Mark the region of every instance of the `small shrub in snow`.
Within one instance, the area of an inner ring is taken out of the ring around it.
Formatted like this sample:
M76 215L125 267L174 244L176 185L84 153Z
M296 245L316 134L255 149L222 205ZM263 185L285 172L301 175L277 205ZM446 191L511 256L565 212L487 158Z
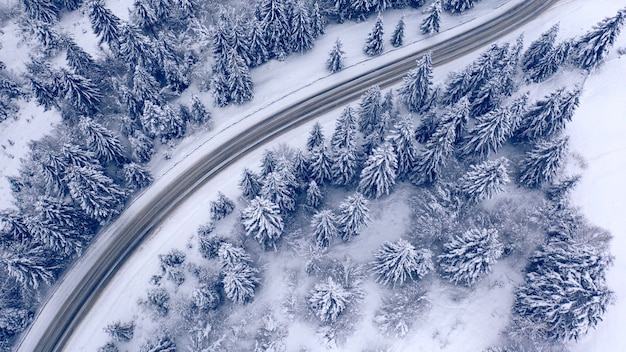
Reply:
M98 348L97 352L119 352L119 350L117 346L113 343L111 342L109 342L104 345Z
M125 342L129 341L133 338L135 325L134 321L126 322L117 321L106 326L104 330L110 335L112 339L116 341Z
M211 201L210 206L211 220L218 221L224 218L233 212L235 206L234 202L225 196L222 192L218 192L218 199L215 201Z
M218 290L214 286L210 285L201 285L193 290L191 294L191 301L194 306L198 309L202 311L212 310L217 308L221 302L221 297Z
M168 292L163 288L158 287L147 290L147 300L143 302L155 311L159 315L164 317L168 314L170 306L170 296Z

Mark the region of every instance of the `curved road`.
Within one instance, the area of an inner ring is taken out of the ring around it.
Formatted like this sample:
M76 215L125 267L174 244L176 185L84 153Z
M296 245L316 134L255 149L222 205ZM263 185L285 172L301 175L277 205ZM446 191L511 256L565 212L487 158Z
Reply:
M27 352L35 351L39 352L62 351L73 331L87 315L103 289L132 254L173 210L210 179L247 153L278 136L302 124L359 98L361 94L371 86L376 84L383 88L400 82L404 74L415 66L415 60L431 50L433 65L444 64L478 49L519 28L554 5L559 0L526 0L492 21L480 25L441 43L436 44L350 79L339 83L280 111L233 137L214 151L204 156L145 204L134 215L127 211L115 222L102 231L99 237L110 238L104 249L90 249L69 269L38 313L32 326L22 335L16 350Z

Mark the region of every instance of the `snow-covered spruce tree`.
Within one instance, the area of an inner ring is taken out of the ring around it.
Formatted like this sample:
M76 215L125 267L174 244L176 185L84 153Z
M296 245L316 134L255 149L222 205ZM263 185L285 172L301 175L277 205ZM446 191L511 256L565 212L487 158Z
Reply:
M444 9L452 13L460 13L470 9L473 8L477 0L445 0L444 3Z
M420 27L423 34L439 33L440 29L441 17L442 8L441 4L441 0L435 0L429 8L427 17L421 22Z
M249 69L239 54L235 50L231 48L228 57L225 68L227 76L226 82L228 87L229 102L232 102L238 105L240 105L252 99L253 97L253 83L250 76Z
M567 40L560 43L551 50L543 57L531 68L527 72L527 76L528 80L537 83L544 81L556 73L560 67L568 61L572 50L573 43L571 40Z
M292 47L291 48L291 52L302 53L309 51L313 46L314 37L309 12L306 6L302 0L296 2L293 8L291 16L291 30L290 37Z
M391 191L391 189L395 183L398 165L395 153L391 144L385 143L380 147L375 149L372 154L368 158L361 173L358 190L366 196L373 198L378 198L384 195L388 195Z
M45 23L50 24L54 23L58 21L59 14L59 10L52 1L48 0L23 0L24 9L26 13L31 19Z
M440 268L444 275L452 282L456 284L460 283L469 286L473 285L483 275L491 271L491 267L501 256L503 252L503 247L498 238L498 231L494 229L470 229L450 241L444 245L445 253L439 256Z
M467 198L469 202L476 203L489 198L498 193L502 192L502 186L509 183L508 170L508 160L504 158L500 158L495 160L488 160L480 164L470 166L470 170L461 177L458 182L459 191Z
M477 90L476 90L471 98L470 112L470 116L477 117L485 114L499 107L504 97L502 90L503 86L501 75L496 75L489 80Z
M280 171L270 172L265 178L263 186L260 193L262 197L277 205L282 213L295 210L295 196L292 189Z
M271 58L275 58L281 61L290 52L290 26L289 19L286 8L286 2L283 0L261 0L258 6L259 16L261 27L266 45Z
M276 244L282 235L283 227L283 221L278 206L267 199L257 197L250 202L249 206L242 211L242 221L247 236L253 237L258 241L262 248L267 249L271 248L276 249Z
M66 99L68 99L77 110L83 113L90 114L99 111L98 107L102 98L102 94L96 85L90 80L78 74L62 69L60 77L60 86L61 92Z
M373 5L372 1L368 0L349 0L350 5L350 9L349 13L352 18L359 22L365 20L372 9L372 5Z
M558 134L565 128L566 124L572 120L574 111L579 103L579 97L582 91L578 88L571 92L566 92L563 87L536 102L530 107L524 116L522 124L517 132L521 136L530 140L536 140L542 138L549 138Z
M403 14L398 22L398 23L394 31L390 40L391 45L394 47L399 47L403 45L404 35L405 24L404 21L404 16Z
M202 312L206 313L210 310L213 310L218 308L221 302L221 296L218 290L217 285L206 284L202 284L193 289L190 298L193 306Z
M518 334L542 340L565 342L582 338L601 321L609 305L614 302L615 296L608 286L606 280L606 271L612 263L612 258L601 250L586 244L551 240L534 254L526 271L526 280L515 292L513 327L519 329Z
M73 70L79 74L83 75L88 75L94 68L95 63L91 55L86 52L69 36L65 36L62 40L62 43L65 48L66 52L66 60L68 64Z
M133 5L132 11L130 11L133 22L138 26L143 29L149 29L157 23L157 19L153 9L151 5L145 0L136 0Z
M252 261L249 255L243 247L234 245L229 242L223 241L219 247L217 256L223 269L235 266L240 264L251 265Z
M129 141L131 146L133 158L142 163L148 162L151 158L154 151L154 146L151 139L142 132L137 130L138 131L134 131L133 135L129 136Z
M155 312L159 316L164 317L168 314L170 306L170 296L167 290L160 287L152 288L147 290L147 298L143 303Z
M257 269L248 265L239 263L225 268L222 274L222 283L226 297L235 303L240 304L244 304L251 301L254 298L255 290L258 286L260 282Z
M79 205L86 215L102 223L107 221L114 215L118 213L124 201L126 194L113 181L99 170L93 167L70 166L65 176L70 195L75 202Z
M331 173L332 183L339 186L345 186L353 183L358 173L358 167L359 167L357 151L356 147L350 146L346 147L342 147L333 151L331 169Z
M210 202L210 206L211 220L214 221L218 221L224 218L233 212L235 206L234 202L225 196L222 192L218 192L218 196L217 200Z
M260 22L255 20L251 20L250 27L251 27L250 32L251 31L249 38L249 56L251 60L251 67L255 67L260 65L266 62L270 55L268 51L267 45L265 41L264 35L262 31Z
M367 223L370 221L368 203L367 199L361 194L357 192L345 199L339 206L339 214L337 220L339 231L343 240L348 241L359 234L362 227L367 226Z
M275 154L272 150L268 149L267 148L264 152L261 162L261 175L264 177L270 173L275 171L276 169L277 162Z
M397 156L398 167L397 172L397 179L401 180L407 178L414 168L417 157L416 141L414 132L415 130L410 116L402 116L396 123L392 132L389 137Z
M490 153L497 153L499 149L513 134L518 127L525 110L526 103L528 99L528 94L524 94L512 102L509 106L497 109L477 118L476 124L470 129L466 136L462 151L464 155L474 155L485 159Z
M324 143L324 135L321 126L317 121L313 126L311 132L310 130L309 136L307 140L307 148L310 152L311 151L316 148L322 146Z
M442 168L445 166L447 159L454 149L454 145L456 137L456 130L454 120L449 120L441 122L422 150L418 153L413 172L409 177L412 183L419 185L433 182L438 178Z
M250 48L250 40L249 35L251 28L248 27L250 23L244 22L241 18L234 21L232 30L231 34L232 36L231 45L239 55L247 67L251 66L253 60Z
M325 16L321 13L319 5L317 1L315 1L312 6L310 18L311 18L311 31L313 38L317 38L322 35L325 34L326 20Z
M259 176L252 171L246 167L242 173L242 177L239 183L239 186L242 192L243 196L247 199L253 199L259 195L262 188L262 184L259 180Z
M328 277L327 280L315 284L314 289L312 290L308 299L309 306L317 317L323 322L327 322L332 323L336 321L339 316L349 305L353 297L353 295L339 283L335 282L332 277Z
M326 209L317 212L312 218L311 222L311 226L313 229L313 233L317 247L324 249L328 247L332 239L338 236L337 220L334 214L331 210Z
M310 172L309 161L302 151L301 149L297 149L294 156L292 160L291 169L295 178L301 187L307 184L310 178Z
M130 163L124 164L123 169L124 177L127 187L132 190L137 190L148 186L152 183L153 179L148 170L147 170L140 165L131 161Z
M0 260L9 277L13 278L17 282L27 291L31 289L36 290L41 285L51 285L55 280L55 271L59 268L50 262L52 253L43 247L34 245L29 246L21 244L9 247L3 246L0 252Z
M521 67L524 72L528 72L532 69L553 49L555 41L559 31L559 24L557 23L547 31L541 34L539 38L532 43L524 53L521 59Z
M198 96L194 94L191 98L191 109L190 114L191 112L190 122L200 125L209 123L211 120L211 115L206 107L200 100Z
M331 180L332 175L331 172L332 161L330 156L328 154L328 150L323 144L322 146L315 148L312 152L310 156L310 178L316 181L319 185L323 185L327 181Z
M417 250L414 246L404 239L401 239L395 242L386 241L374 254L375 260L372 264L372 271L378 275L376 281L382 284L386 285L390 284L394 287L402 284L410 279L415 280L419 279L434 270L434 266L432 260L432 252L427 249Z
M356 137L356 121L353 110L349 105L342 110L340 117L336 121L335 125L335 129L331 138L331 147L334 151L342 148L346 148L350 146L354 146Z
M28 325L32 319L33 313L26 309L19 307L4 307L0 309L0 341L7 342L24 330Z
M383 20L380 14L379 15L372 30L368 35L368 38L366 39L366 43L363 50L367 55L372 56L380 55L383 52L384 48L383 33L384 35L383 24Z
M125 342L129 341L133 338L135 325L134 321L124 322L116 321L107 325L103 330L108 333L111 338L116 341Z
M568 149L568 137L560 137L547 141L538 142L532 150L527 153L525 158L520 166L520 173L519 182L526 187L541 187L542 185L551 183L559 170Z
M382 113L382 94L379 86L375 86L370 88L362 95L359 103L358 116L358 130L367 136L377 129L381 119Z
M120 41L120 32L121 20L116 16L115 16L111 10L106 8L103 0L89 0L85 5L87 9L92 28L95 35L100 37L99 44L106 42L112 50L116 51L118 49Z
M621 9L614 17L606 18L595 26L587 33L577 40L574 46L574 61L577 66L584 69L593 69L602 61L614 43L622 28L626 15L626 9Z
M432 90L433 71L431 59L431 53L429 52L422 57L417 63L417 68L410 71L403 79L403 83L399 92L401 98L411 112L421 112L429 100Z
M341 41L337 38L333 47L329 53L329 56L327 60L326 65L327 69L332 73L342 70L345 66L345 53L342 49L342 45Z
M315 181L316 180L311 180L307 188L306 197L306 204L311 207L316 208L320 205L323 199L323 195L319 187Z
M85 139L84 141L89 149L94 152L96 157L101 161L105 162L114 161L120 164L126 160L124 148L117 137L112 132L102 125L87 117L82 117L78 123L78 127Z

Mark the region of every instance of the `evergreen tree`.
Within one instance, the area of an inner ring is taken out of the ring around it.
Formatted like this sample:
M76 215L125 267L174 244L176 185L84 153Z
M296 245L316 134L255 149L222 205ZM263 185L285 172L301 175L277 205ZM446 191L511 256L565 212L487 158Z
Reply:
M253 85L248 68L244 61L234 49L230 49L225 70L228 78L227 83L229 91L228 92L229 97L228 102L232 102L238 105L240 105L252 99L253 97Z
M371 134L379 126L382 114L382 95L379 86L374 86L366 91L361 97L358 114L358 125L359 131L366 135Z
M314 289L312 290L308 299L309 306L317 317L323 322L332 322L336 321L340 314L345 310L352 299L352 294L339 283L336 282L329 276L326 281L315 284Z
M329 57L326 63L327 68L332 74L343 69L345 65L345 53L342 49L342 43L338 38L329 54Z
M41 22L50 24L55 23L58 19L59 14L58 13L59 11L52 1L48 0L22 0L26 14L32 19Z
M0 338L3 342L11 339L23 331L28 325L32 319L33 313L26 309L19 307L4 307L0 309Z
M136 0L133 5L133 8L131 13L134 20L135 24L144 29L148 29L154 26L158 22L155 13L153 9L150 5L147 0Z
M399 47L403 45L404 33L405 26L404 19L404 14L400 19L392 35L390 42L391 43L393 47Z
M96 112L99 110L98 106L102 97L102 95L96 85L94 84L88 79L82 76L62 69L60 79L61 89L63 93L71 102L74 107L78 110L85 113L91 113Z
M137 65L134 69L132 79L132 92L133 98L141 104L147 101L157 104L161 101L160 96L160 88L158 83L154 77L141 65Z
M372 9L373 1L367 0L350 0L350 16L354 18L358 21L365 20L367 16Z
M317 212L313 217L311 222L311 226L314 230L313 233L317 247L324 249L328 248L332 239L338 236L337 220L334 214L331 210L326 209Z
M301 185L305 185L308 181L310 177L309 162L300 149L297 149L294 157L292 161L291 169L296 179Z
M306 197L306 204L311 207L316 208L320 205L323 199L323 195L319 187L315 181L313 180L312 179L307 188Z
M251 258L244 248L239 246L235 246L228 242L222 242L218 250L218 257L223 270L238 265L251 265L252 261Z
M126 322L117 321L107 325L104 329L114 341L127 342L133 338L135 325L134 321Z
M313 46L314 35L311 23L311 19L307 9L303 1L299 0L294 6L293 13L291 19L291 45L292 43L291 51L302 53L309 51Z
M356 147L352 146L345 147L341 147L333 151L331 169L331 175L333 184L340 186L344 186L352 184L357 174L358 168L358 156Z
M432 252L427 249L417 250L414 246L404 239L401 239L395 242L386 241L374 255L376 260L372 263L373 266L372 271L378 275L376 281L385 285L391 284L392 286L401 285L410 279L413 280L419 279L434 270L434 266L432 260Z
M428 14L426 18L421 22L420 28L423 34L439 33L440 29L441 15L442 9L441 4L441 0L435 0L428 10Z
M262 188L262 184L259 180L259 176L246 167L242 173L242 177L239 183L239 187L241 188L243 196L247 199L253 199L258 196L259 196Z
M343 148L354 146L355 142L356 134L356 120L354 116L354 112L350 106L346 106L342 111L340 117L336 121L335 125L335 129L331 138L331 149L336 150Z
M549 52L553 50L554 44L560 27L558 23L557 23L541 35L538 39L534 41L524 53L521 59L521 67L524 72L528 72L532 69L547 56Z
M198 96L192 94L191 103L191 121L197 124L205 124L211 122L211 113L207 109L205 105L201 102Z
M462 176L458 182L460 192L467 198L469 202L477 203L483 200L491 198L495 194L502 192L502 186L509 182L508 171L508 160L504 158L500 158L495 160L488 160L480 164L470 166L470 170Z
M380 13L386 10L387 9L392 7L393 0L373 0L371 5L374 10L378 13Z
M569 59L569 58L573 43L570 41L564 41L548 52L545 56L541 57L537 63L526 72L529 80L536 83L544 81L553 75L558 71L559 67L566 63Z
M403 79L403 83L399 91L401 98L404 102L409 110L413 112L421 112L427 104L432 93L432 89L433 71L431 59L431 54L430 52L425 55L417 63L417 68L410 71Z
M391 145L386 143L380 147L375 149L366 162L361 174L358 190L366 196L374 198L378 198L384 195L388 195L391 191L392 186L395 184L397 168L398 166L396 156Z
M277 205L283 213L295 210L295 201L293 192L283 176L279 171L275 171L266 175L261 192L261 196L266 199Z
M126 164L124 164L123 169L124 176L126 183L127 187L131 189L139 189L144 188L148 186L152 183L153 179L149 172L140 165L133 162Z
M144 302L147 306L151 308L158 316L163 317L167 316L171 305L170 302L170 296L166 289L159 287L148 289L147 294L147 298Z
M363 226L367 226L367 224L370 220L369 213L368 202L363 195L358 192L346 198L339 206L339 215L337 221L340 233L344 241L348 241L359 234L360 230Z
M481 276L490 272L492 266L501 256L503 252L503 247L498 238L498 231L494 229L471 229L457 236L444 245L445 253L439 256L440 266L445 276L449 278L451 282L457 284L461 283L467 286L473 285Z
M324 34L325 34L326 20L324 15L320 11L319 5L316 0L313 5L312 11L310 16L311 20L311 31L313 38L317 38Z
M271 57L281 60L290 52L290 25L285 6L284 0L261 0L259 6L261 26L264 35L264 39Z
M543 100L538 101L530 107L524 116L523 122L518 132L519 135L528 139L533 140L541 138L548 138L561 132L565 127L567 122L571 121L575 109L579 103L579 97L581 92L578 88L571 92L566 92L563 87L543 98Z
M444 6L446 10L452 13L460 13L470 9L474 7L475 3L478 0L447 0L444 2Z
M257 269L248 265L238 264L225 269L222 278L222 283L226 296L235 303L240 304L244 304L251 301L254 297L255 291L261 280L257 277L258 271Z
M332 175L331 172L331 165L332 161L329 155L326 147L323 144L322 146L314 149L311 154L310 159L310 177L318 183L318 185L323 185L327 181L331 180Z
M84 76L89 74L94 68L95 64L93 58L79 46L75 42L72 38L66 36L63 40L66 52L66 60L69 66L76 72Z
M222 192L218 192L218 200L210 202L210 206L211 220L215 222L220 220L224 218L233 212L235 206L234 202L225 196Z
M131 68L137 65L140 65L144 67L152 67L156 54L153 46L149 39L142 34L139 28L127 24L122 27L119 48L119 58Z
M121 22L119 18L112 13L112 11L106 8L103 0L90 0L87 4L88 13L92 28L95 34L100 37L99 44L106 42L112 50L118 50L120 39L120 28Z
M614 17L606 18L595 26L593 29L576 41L575 46L574 62L581 68L586 69L591 69L596 67L603 59L613 45L620 32L626 17L626 9L621 9Z
M270 173L276 171L276 167L277 163L276 157L273 151L268 149L267 148L264 152L261 162L262 176L266 176Z
M580 339L600 322L609 305L614 302L615 296L608 286L606 280L606 270L612 263L612 259L609 255L594 247L581 243L571 243L558 240L551 240L534 254L527 269L525 282L516 289L514 307L514 324L523 328L522 332L529 336L552 341L556 340L564 342Z
M382 16L379 14L374 26L373 30L368 34L368 38L366 39L366 43L364 47L364 51L367 55L372 56L380 55L384 51L383 33L384 35L383 27L383 23Z
M307 142L307 148L310 152L311 151L316 148L318 148L324 145L324 137L321 126L317 121L313 126L311 132L310 130L309 136Z
M82 208L86 215L102 223L106 222L114 215L118 213L125 198L125 193L109 178L100 171L92 167L84 166L72 166L67 169L66 179L69 192L73 200Z
M13 246L15 247L3 248L0 254L0 260L8 275L14 279L26 289L37 289L41 284L51 285L55 279L56 266L50 264L50 254L42 246L36 246L28 247L24 245Z
M252 21L251 25L251 31L249 41L249 56L251 59L251 67L259 66L260 65L267 61L270 55L268 51L267 45L261 28L261 24L257 21Z
M253 59L250 46L250 38L249 33L251 32L251 28L248 28L249 24L244 22L240 20L236 20L232 28L231 45L234 49L241 58L247 67L251 67Z
M140 163L144 163L149 161L154 151L152 140L148 137L141 131L135 131L133 135L129 136L129 141L131 145L132 153L133 157Z
M119 350L117 346L112 342L107 342L106 344L98 348L97 352L119 352Z
M191 300L194 306L204 313L208 312L210 310L214 310L218 308L221 300L221 296L217 289L211 285L204 284L194 289L191 294Z
M532 150L528 152L520 167L520 173L519 182L523 185L529 187L539 187L545 184L551 183L558 171L562 163L568 148L568 137L561 137L549 141L539 142L534 146Z
M502 86L503 88L502 76L496 75L487 81L481 88L474 92L471 101L470 112L471 116L476 117L483 115L499 107L503 98Z
M105 127L86 117L80 119L78 126L82 134L85 138L85 142L88 148L95 153L95 156L100 160L105 162L114 161L121 163L126 160L124 148L117 137L109 130Z
M398 163L397 178L401 180L409 176L415 165L417 158L417 154L416 143L414 135L414 127L410 116L404 116L398 120L398 121L394 126L394 130L390 136L390 140L396 152Z
M249 206L242 211L242 222L246 231L246 235L254 237L264 249L274 248L276 251L276 244L282 235L283 227L283 221L278 206L267 199L257 197L250 202Z

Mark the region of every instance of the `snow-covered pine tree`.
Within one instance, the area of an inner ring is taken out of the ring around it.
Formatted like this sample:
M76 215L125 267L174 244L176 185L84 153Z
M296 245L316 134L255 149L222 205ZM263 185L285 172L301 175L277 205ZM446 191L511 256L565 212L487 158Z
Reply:
M260 282L257 269L248 265L242 264L236 264L225 269L222 274L222 283L226 296L235 303L240 304L244 304L250 302L254 297L256 288L257 288Z
M472 285L485 274L491 272L491 267L501 256L503 252L503 247L498 238L498 231L494 229L470 229L450 241L444 245L445 253L439 256L440 267L445 276L452 282L456 284L460 283L468 286Z
M125 199L126 193L101 171L93 167L85 166L70 166L66 171L66 180L70 195L75 202L82 208L86 215L102 223L106 222L114 215L118 213Z
M402 284L410 279L415 280L420 279L435 269L432 260L432 252L427 249L422 249L418 250L410 243L402 238L400 240L393 242L386 241L374 254L375 260L372 264L372 271L377 274L377 282L386 285L390 284L394 287Z
M124 322L120 321L116 321L107 325L103 330L108 333L111 338L116 341L124 342L128 342L133 338L134 334L135 323L134 321Z
M211 122L211 115L204 104L200 100L198 96L194 94L191 99L191 121L196 124L205 124Z
M71 37L67 36L63 38L63 44L65 48L66 52L66 60L69 66L76 72L84 76L89 74L94 68L95 63L91 55L85 52Z
M623 26L626 15L626 9L621 9L614 17L606 18L600 22L590 31L577 40L574 46L574 61L578 67L585 69L593 69L601 62L613 45Z
M331 138L331 149L336 150L343 148L352 147L355 145L356 131L356 121L353 110L349 105L342 110L340 117L336 121L335 125L335 129Z
M446 0L444 3L444 9L454 14L455 13L460 13L470 9L473 8L477 0Z
M356 147L352 146L344 147L333 150L331 169L331 173L332 183L339 186L351 185L357 175L359 165L357 151Z
M568 143L569 139L566 137L560 137L547 141L543 141L539 142L527 153L525 158L520 166L520 173L519 182L526 187L541 187L542 185L551 183L558 172L568 149Z
M528 72L536 66L549 52L553 50L554 44L559 31L559 24L557 23L551 27L548 31L542 33L540 37L532 43L524 53L521 59L521 67L524 72Z
M268 149L267 148L264 152L261 162L261 173L263 177L264 177L270 173L275 171L276 169L277 162L275 154L272 150Z
M348 241L360 233L360 229L370 221L368 203L367 199L361 194L357 192L345 199L339 206L339 215L337 221L339 231L343 240Z
M325 145L316 148L311 152L310 161L310 178L316 181L319 185L323 185L327 181L331 180L332 175L331 170L332 161L329 155L328 156L328 151Z
M31 19L45 23L50 24L54 23L58 21L59 13L58 9L52 1L48 0L23 0L24 9L26 13Z
M134 99L141 103L148 101L156 104L160 102L159 93L160 90L159 85L155 78L141 65L138 65L134 67L132 79L133 88L132 89L132 94Z
M291 31L290 35L291 47L291 51L294 52L303 53L309 51L313 46L314 35L311 24L311 20L308 9L302 0L295 3L291 16Z
M120 41L119 58L130 67L137 65L141 65L145 67L151 67L156 57L156 53L154 49L153 45L149 39L141 33L140 29L132 25L127 24L122 26Z
M4 209L0 211L0 239L5 240L8 242L23 243L30 235L24 221L24 216L20 211Z
M167 316L171 305L170 302L170 296L167 290L161 287L154 288L147 289L147 297L144 303L154 311L158 316L163 317Z
M231 35L231 45L239 55L247 67L251 67L253 59L251 54L249 33L251 32L251 28L248 27L249 23L243 21L242 19L237 19L239 20L234 21L232 30Z
M440 29L441 17L442 8L441 4L441 0L435 0L431 5L428 10L428 14L421 23L420 28L423 34L439 33Z
M81 167L90 167L99 168L99 165L93 153L72 142L70 142L65 144L61 147L61 151L60 155L63 159L64 165L70 165Z
M263 249L267 249L272 248L276 251L276 245L282 234L283 228L283 221L278 206L267 199L257 197L250 202L249 206L242 211L242 222L246 231L246 235L253 237L257 240Z
M333 47L329 53L329 56L327 60L326 65L327 69L332 73L334 73L343 69L345 65L345 53L342 49L342 45L341 41L337 39Z
M132 153L133 157L140 163L144 163L150 160L152 155L154 152L154 147L151 139L142 132L140 131L134 131L133 135L129 136L129 141L131 145Z
M234 48L230 48L228 55L228 57L225 68L227 78L226 82L228 89L228 102L232 102L238 105L240 105L252 99L253 97L253 83L251 79L248 66L246 65L244 61Z
M314 289L312 290L308 299L309 306L317 317L323 322L327 322L331 323L337 320L339 316L349 305L353 297L353 295L339 283L335 282L330 275L325 281L315 284Z
M27 309L20 307L4 307L0 309L0 337L3 342L7 342L24 330L33 318L33 313Z
M148 170L147 170L140 165L133 162L131 162L123 165L123 172L127 187L132 190L137 190L146 187L152 183L153 179Z
M284 213L295 210L295 196L290 186L282 175L280 171L276 171L270 173L265 176L263 186L260 193L262 197L277 205L282 213Z
M210 206L211 220L215 222L220 220L224 218L233 212L235 206L234 202L227 197L221 192L218 192L218 196L217 200L210 202Z
M416 142L414 132L414 126L411 117L407 115L400 118L394 126L394 129L389 138L393 146L397 156L398 165L397 174L397 179L402 180L409 176L414 168L417 156Z
M363 50L367 55L372 56L380 55L383 52L384 48L383 34L384 34L383 26L383 22L382 15L379 14L374 26L371 32L369 33Z
M612 258L598 248L582 243L573 243L557 240L551 240L534 254L527 269L525 282L517 288L515 293L513 326L519 328L523 335L549 341L555 340L565 342L581 339L603 319L609 305L614 303L615 295L609 288L606 281L606 271L612 264Z
M403 14L398 22L390 40L391 45L394 47L399 47L403 45L404 35L405 24L404 21L404 16Z
M260 0L259 7L260 22L266 45L271 58L276 58L281 61L290 52L290 25L284 0Z
M361 21L365 20L372 9L373 2L369 0L349 0L350 6L350 16L360 22Z
M307 140L307 149L310 151L323 145L324 145L324 135L321 126L317 121L313 126L311 132L310 130L309 136Z
M26 214L24 218L24 222L33 241L41 244L53 251L57 256L68 257L81 253L86 239L91 235L91 231L79 209L59 199L45 196L40 196L34 206L32 214Z
M149 29L157 23L157 19L153 9L147 0L136 0L133 4L133 8L131 11L131 17L136 25L144 29Z
M397 168L398 168L397 159L392 146L388 143L384 143L381 147L375 149L372 154L368 158L362 171L358 188L360 192L369 197L378 198L384 195L388 195L391 191L391 189L395 183Z
M500 106L503 97L502 86L503 88L502 80L502 76L496 75L490 79L479 89L475 91L471 99L470 114L473 117L477 117L485 114Z
M325 16L321 13L319 5L317 1L314 1L310 16L311 20L311 32L314 39L319 37L324 34L325 34L326 20Z
M313 229L313 233L317 247L324 249L328 247L333 238L338 237L337 221L336 217L331 210L325 209L317 212L312 218L311 222L311 226Z
M242 192L243 196L247 199L253 199L258 196L259 196L262 188L262 184L259 180L259 176L252 171L247 167L243 170L241 179L239 182L239 186Z
M382 112L382 94L379 86L375 86L370 88L362 95L359 103L358 118L358 130L367 136L377 129L377 128L380 123Z
M524 116L522 124L517 132L519 136L532 140L536 140L540 138L549 138L558 134L565 128L566 124L572 120L574 111L579 103L579 97L582 91L578 88L571 92L566 92L564 88L559 88L554 92L533 104L528 110Z
M551 50L532 67L527 72L527 76L528 80L537 83L544 81L556 73L560 67L568 61L573 44L569 39L560 43Z
M297 181L302 186L307 184L310 177L309 161L308 160L303 153L301 149L297 149L293 158L292 162L291 169Z
M119 350L117 346L112 342L108 342L103 345L99 347L97 351L100 352L119 352Z
M411 112L421 112L428 102L432 91L433 69L431 59L431 53L429 52L422 57L417 63L417 68L410 71L403 79L403 83L399 92L401 98Z
M255 20L251 20L250 27L251 32L249 38L249 49L250 51L248 55L251 59L251 67L255 67L260 65L267 61L270 55L268 51L267 45L262 30L260 22Z
M72 104L76 109L83 113L90 114L99 111L98 105L99 105L102 97L101 93L97 86L90 80L78 74L62 69L60 77L60 86L62 93Z
M476 203L489 198L498 193L502 192L502 186L509 183L508 170L508 160L504 158L500 158L495 160L488 160L480 164L470 166L470 170L461 177L458 182L459 191L467 198L469 202Z
M78 124L79 129L85 139L84 141L89 149L94 152L96 157L103 162L115 161L118 165L126 160L124 148L117 137L112 132L102 125L87 117L82 117Z
M106 42L113 51L115 51L119 48L120 38L120 29L121 21L118 17L114 15L112 11L104 6L104 0L90 0L85 5L88 11L88 15L95 35L100 37L99 44Z
M221 296L218 290L214 285L206 284L202 284L194 289L190 295L191 301L195 308L199 310L204 313L218 308L221 302Z
M252 260L250 256L243 247L233 245L231 242L223 241L219 247L217 256L218 256L222 269L228 269L226 268L242 264L245 265L252 265Z
M42 284L51 285L55 279L55 271L59 268L51 263L51 253L43 247L34 245L29 246L20 244L19 245L2 248L0 254L0 260L9 277L13 278L17 282L27 290L33 289L36 290Z
M311 180L307 188L306 197L306 204L311 207L316 208L320 205L323 200L323 195L319 187L315 181L316 180Z

